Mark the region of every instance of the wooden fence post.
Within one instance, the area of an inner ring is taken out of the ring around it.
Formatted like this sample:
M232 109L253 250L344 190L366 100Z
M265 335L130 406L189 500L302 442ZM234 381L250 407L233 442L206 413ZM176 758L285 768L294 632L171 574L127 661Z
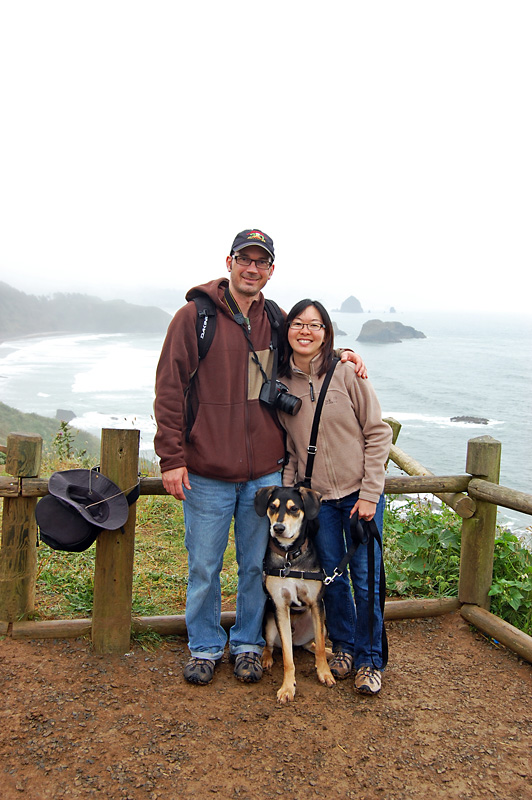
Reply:
M94 599L92 621L92 642L96 652L122 654L128 651L130 647L133 573L136 503L130 507L128 520L124 526L124 531L103 531L97 536L94 582ZM139 431L134 429L128 430L102 429L100 471L127 493L138 483Z
M494 545L496 530L497 506L491 503L476 500L476 511L471 518L462 520L462 531L459 588L459 599L461 603L475 604L489 611L490 601L488 593L492 583L493 569ZM501 443L489 436L482 436L469 440L466 463L466 471L477 478L483 478L493 483L499 483L501 452Z
M392 444L395 445L399 435L402 426L401 423L391 416L387 418L383 418L383 421L387 423L391 427L392 431ZM385 469L388 470L389 459L389 455L385 464Z
M0 619L9 622L25 619L34 609L35 602L37 527L35 517L36 497L5 497L3 502L2 533L0 556ZM7 438L6 473L18 478L38 477L41 463L42 449L42 437L36 434L11 433Z

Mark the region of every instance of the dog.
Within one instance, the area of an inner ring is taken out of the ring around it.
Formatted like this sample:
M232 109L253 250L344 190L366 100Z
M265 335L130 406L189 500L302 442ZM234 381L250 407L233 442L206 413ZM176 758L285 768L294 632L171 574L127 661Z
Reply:
M265 617L265 646L262 657L262 664L265 669L271 668L273 661L273 647L280 644L283 656L284 676L282 685L277 693L277 701L284 704L294 699L296 686L293 644L314 650L316 667L319 680L329 687L336 683L328 665L325 644L325 616L323 600L324 584L324 575L319 564L312 539L317 529L321 495L316 491L303 487L279 487L271 486L259 489L254 497L255 510L259 516L267 516L270 524L270 539L264 562L265 588L274 606L274 613L267 611Z

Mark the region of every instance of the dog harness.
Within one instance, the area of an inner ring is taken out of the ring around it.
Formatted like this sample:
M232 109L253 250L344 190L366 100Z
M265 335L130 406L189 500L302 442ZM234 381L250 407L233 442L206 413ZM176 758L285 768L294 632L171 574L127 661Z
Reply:
M276 577L301 579L308 580L314 580L325 581L326 576L323 571L316 572L292 570L290 561L286 561L286 567L277 569L273 568L264 569L265 574Z
M280 555L284 555L286 565L282 568L264 568L264 574L276 577L301 579L308 580L316 580L325 581L326 575L323 570L315 571L311 571L291 570L292 564L291 559L297 558L307 549L304 542L302 546L292 550L284 550L276 545L270 541L270 547Z

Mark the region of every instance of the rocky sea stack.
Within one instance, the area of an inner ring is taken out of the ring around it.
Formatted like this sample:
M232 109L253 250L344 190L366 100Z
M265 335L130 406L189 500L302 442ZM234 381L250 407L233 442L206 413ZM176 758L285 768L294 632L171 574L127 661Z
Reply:
M347 313L363 313L363 309L358 299L353 296L351 296L345 300L344 300L340 308L340 312Z
M459 422L471 424L482 424L486 425L489 424L489 419L483 417L473 416L469 416L457 416L449 418L453 422Z
M356 341L379 343L399 343L406 339L411 339L416 338L421 339L426 338L425 334L417 330L410 326L406 326L401 323L396 321L384 322L375 318L364 323Z
M343 336L347 335L346 332L338 328L336 321L332 321L333 326L334 336Z

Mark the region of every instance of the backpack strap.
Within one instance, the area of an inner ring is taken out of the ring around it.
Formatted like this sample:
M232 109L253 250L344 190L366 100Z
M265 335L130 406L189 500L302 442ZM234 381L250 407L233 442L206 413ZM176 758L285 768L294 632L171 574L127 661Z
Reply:
M196 329L199 359L205 358L213 340L216 328L216 322L217 310L213 300L208 295L201 293L193 298L197 310ZM265 299L265 308L272 330L272 349L278 349L280 361L282 359L283 349L283 334L284 317L280 308L273 300Z
M272 299L265 299L265 308L272 331L272 349L277 352L277 361L282 363L284 354L284 335L283 337L285 319L280 307ZM276 370L275 375L271 375L274 380L276 376Z
M207 294L200 294L193 298L197 310L196 327L198 346L199 359L202 360L206 355L213 340L216 327L216 308L213 300Z

